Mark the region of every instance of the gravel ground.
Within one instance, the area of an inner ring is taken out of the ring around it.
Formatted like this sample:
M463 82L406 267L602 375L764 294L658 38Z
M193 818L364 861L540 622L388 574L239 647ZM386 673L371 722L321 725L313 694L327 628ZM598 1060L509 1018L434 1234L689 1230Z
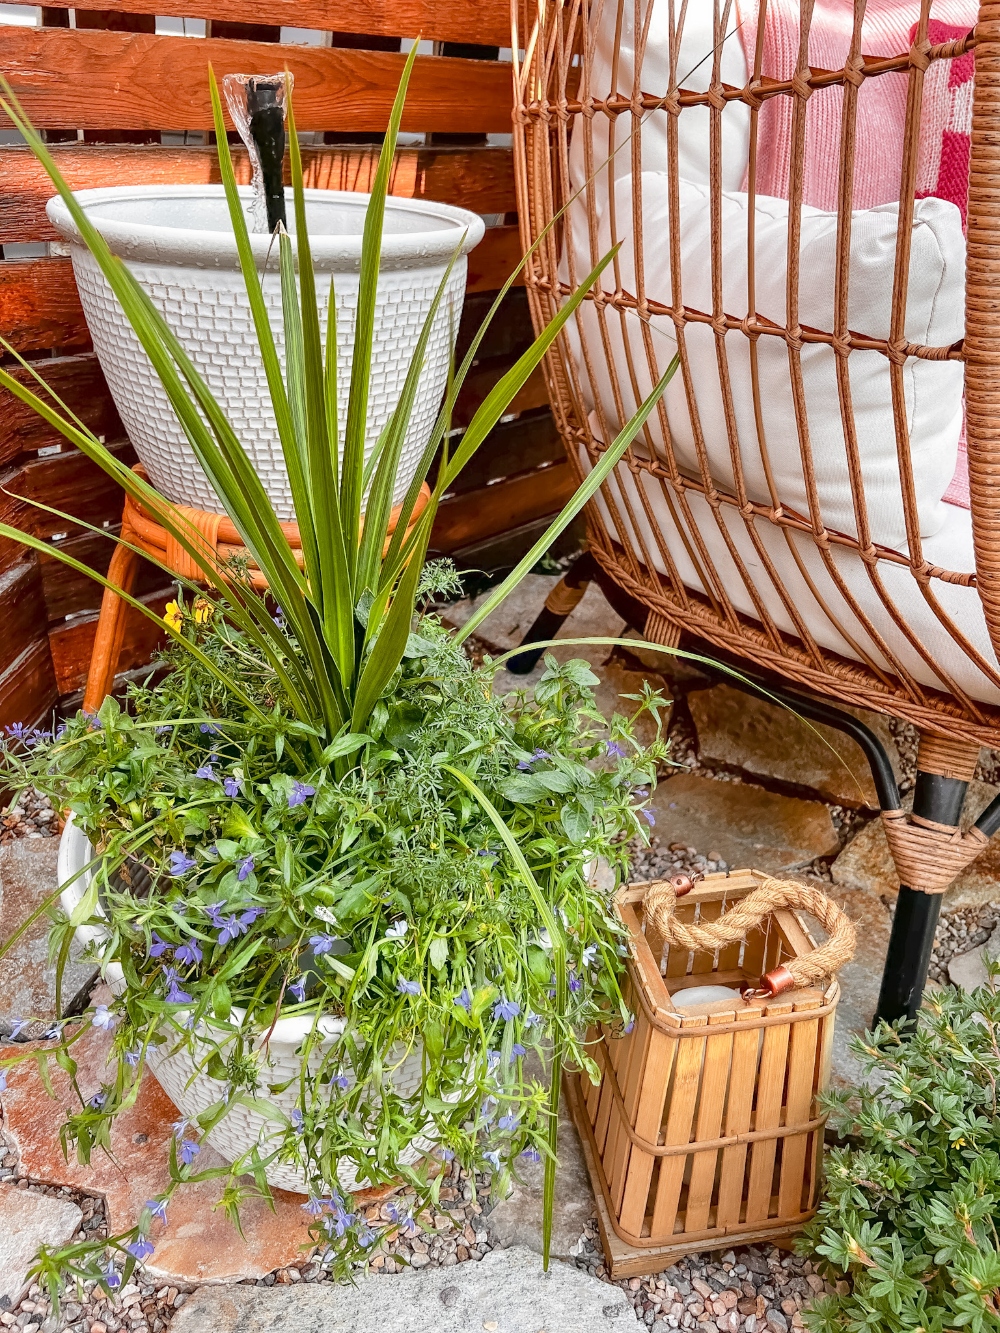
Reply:
M0 846L20 837L43 837L58 836L62 829L62 821L57 815L48 798L37 792L32 788L22 793L16 804L6 809L0 821Z

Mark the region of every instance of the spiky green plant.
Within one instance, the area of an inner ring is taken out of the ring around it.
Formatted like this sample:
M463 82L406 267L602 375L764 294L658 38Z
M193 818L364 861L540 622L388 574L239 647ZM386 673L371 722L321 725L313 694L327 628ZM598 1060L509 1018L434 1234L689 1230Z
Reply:
M449 442L453 407L493 316L520 270L509 277L460 365L452 369L444 401L390 536L391 501L428 338L445 291L450 265L428 312L397 406L372 449L366 427L382 229L391 164L414 54L410 54L396 95L366 214L347 416L339 439L335 302L330 291L327 327L322 329L307 229L303 178L291 96L287 99L296 239L278 234L285 356L282 368L238 194L215 77L210 82L220 167L301 539L301 569L271 504L227 418L152 301L90 223L7 83L0 103L50 176L148 356L200 464L267 583L271 600L234 571L209 559L196 533L166 499L115 457L9 345L3 344L35 381L35 389L0 367L0 384L32 408L151 512L200 568L211 593L221 643L180 621L165 626L206 692L208 682L242 714L241 727L304 755L300 764L363 783L359 766L386 720L374 716L403 680L428 544L438 505L613 257L609 252L484 400L452 453ZM517 807L502 812L467 767L453 760L439 767L463 793L463 801L495 830L506 873L528 896L551 948L555 1011L567 1013L569 932L525 854ZM643 426L677 367L676 359L540 540L451 640L456 647L499 605L592 497ZM558 1024L553 1030L547 1103L546 1262L550 1237L562 1040ZM88 725L81 719L53 763L77 767L73 781L97 783L109 756L102 752L82 777L78 762ZM55 557L112 588L108 579L27 533L1 524L0 533ZM273 677L281 696L264 698L237 667L241 659ZM62 931L63 957L73 928L96 911L98 879ZM573 869L562 871L562 884L580 881L583 860L576 853ZM139 600L114 587L139 613L160 619ZM427 478L431 498L418 516L417 500ZM571 841L579 850L585 841L578 814ZM580 752L595 744L588 732ZM102 882L109 888L107 857ZM284 615L274 619L274 599ZM109 713L109 733L119 727Z

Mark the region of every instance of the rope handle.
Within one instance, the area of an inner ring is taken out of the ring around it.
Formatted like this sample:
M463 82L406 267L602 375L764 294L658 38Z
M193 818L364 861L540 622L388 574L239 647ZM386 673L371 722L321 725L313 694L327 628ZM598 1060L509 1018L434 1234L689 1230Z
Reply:
M856 928L843 910L819 890L797 882L766 878L749 894L735 903L716 920L696 924L680 922L675 915L676 899L691 891L695 883L685 874L651 884L644 897L644 914L667 943L685 950L714 952L718 947L744 939L749 932L763 923L772 912L784 908L799 908L813 916L830 935L822 946L803 956L792 958L761 977L757 989L744 991L744 1000L775 996L790 989L812 985L833 975L853 957L856 945Z

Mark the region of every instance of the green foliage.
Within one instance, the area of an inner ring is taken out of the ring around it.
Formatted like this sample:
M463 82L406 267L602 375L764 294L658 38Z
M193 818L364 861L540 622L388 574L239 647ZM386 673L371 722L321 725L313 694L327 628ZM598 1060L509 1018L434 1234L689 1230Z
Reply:
M640 751L628 722L616 723L606 751L586 663L549 664L532 700L495 701L490 666L473 671L459 646L532 568L614 469L663 394L677 358L531 551L454 635L417 611L430 594L455 592L454 570L423 567L437 508L615 254L605 256L525 352L489 392L456 443L451 412L489 324L522 265L511 275L457 367L390 536L391 502L427 342L447 288L444 274L392 415L376 441L366 429L383 219L391 164L414 55L410 53L395 101L365 217L347 414L338 421L334 289L321 327L291 96L287 97L295 238L279 227L275 252L282 290L283 364L238 193L214 75L210 78L221 176L301 539L301 567L230 422L150 298L88 220L5 80L0 105L46 170L150 360L193 451L269 589L259 593L238 564L215 565L182 514L108 450L3 339L22 376L0 367L0 384L32 408L155 517L200 569L209 592L199 612L199 586L180 580L189 600L164 622L173 644L164 679L70 722L53 738L15 727L7 778L34 783L72 811L98 851L97 876L71 917L56 920L52 950L62 969L79 925L106 925L100 961L121 967L125 990L110 1008L60 1028L37 1058L44 1076L50 1056L74 1079L72 1048L91 1021L114 1028L116 1061L104 1090L71 1117L62 1135L82 1160L109 1147L109 1121L134 1098L151 1043L189 1047L219 1087L219 1099L191 1127L200 1136L237 1106L250 1106L279 1125L282 1140L221 1171L197 1171L197 1137L171 1143L171 1189L186 1180L224 1177L222 1206L236 1220L248 1173L263 1193L268 1152L303 1167L315 1192L316 1234L336 1250L342 1269L377 1239L336 1193L337 1163L350 1160L372 1184L403 1173L422 1201L436 1190L425 1169L402 1167L400 1156L426 1129L469 1167L488 1163L503 1182L522 1151L546 1157L546 1233L550 1230L560 1068L565 1058L594 1072L580 1035L597 1014L618 1007L619 931L607 898L590 886L585 868L600 855L619 869L664 747ZM280 1014L310 1018L295 1118L288 1122L270 1100L256 1049ZM114 1279L87 1245L40 1257L36 1271L54 1291L61 1270ZM424 1076L414 1097L397 1096L388 1072L406 1050L421 1050ZM148 1254L149 1208L109 1246L127 1253L126 1274ZM0 532L110 586L103 576L27 532L0 524ZM320 1019L343 1018L344 1038L320 1050ZM546 1057L547 1088L524 1074L529 1049ZM136 865L150 869L154 886L144 897L128 886ZM635 702L658 721L659 696L647 693ZM144 603L115 589L137 612L158 619ZM431 501L416 509L426 479Z
M367 733L343 733L331 742L290 714L276 672L237 628L201 605L179 608L180 631L218 670L175 645L159 684L131 686L124 709L109 697L96 718L80 713L52 737L21 731L5 747L6 780L38 787L72 815L102 853L91 901L53 925L53 949L62 956L80 920L106 926L100 966L119 965L128 984L107 1015L91 1012L59 1033L46 1053L73 1074L72 1047L92 1020L113 1022L116 1062L98 1099L84 1102L63 1128L64 1143L84 1161L109 1144L109 1124L133 1100L149 1047L188 1048L218 1084L218 1100L186 1130L190 1141L242 1104L271 1115L279 1137L224 1173L229 1192L249 1170L266 1192L262 1168L272 1154L305 1170L315 1199L337 1200L338 1164L349 1160L372 1185L400 1174L400 1157L423 1132L469 1168L490 1169L503 1188L520 1154L553 1156L550 1091L525 1064L532 1051L551 1069L554 1053L594 1074L582 1035L599 1014L627 1016L619 989L621 929L607 895L589 883L593 858L605 857L621 880L630 837L649 831L641 815L665 745L639 746L631 719L617 718L609 732L593 701L594 676L585 662L549 659L532 697L492 695L493 666L475 667L434 617L424 617L410 635L392 687L371 712ZM272 1105L258 1041L279 1015L310 1019L296 1112L290 1120ZM362 1257L378 1236L342 1202L317 1214L316 1234L333 1247L342 1268ZM423 1080L411 1097L395 1095L385 1073L411 1049L423 1052ZM320 1016L345 1018L344 1039L320 1052ZM68 1271L95 1275L93 1252L76 1248L61 1259ZM219 681L237 669L254 709L249 713ZM423 1201L436 1187L423 1169L401 1170ZM173 1147L175 1183L205 1177ZM149 867L153 888L133 890L129 867ZM149 1230L148 1217L115 1243L135 1245ZM634 714L654 713L664 700L650 693Z
M1000 1209L1000 1126L996 1083L1000 1072L1000 967L992 966L989 983L973 993L948 989L929 993L911 1037L885 1025L852 1045L867 1074L866 1085L858 1094L831 1096L832 1123L853 1141L830 1152L826 1162L826 1196L804 1242L827 1262L830 1278L852 1278L850 1294L823 1297L805 1317L813 1333L996 1333L1000 1328L1000 1247L995 1219Z

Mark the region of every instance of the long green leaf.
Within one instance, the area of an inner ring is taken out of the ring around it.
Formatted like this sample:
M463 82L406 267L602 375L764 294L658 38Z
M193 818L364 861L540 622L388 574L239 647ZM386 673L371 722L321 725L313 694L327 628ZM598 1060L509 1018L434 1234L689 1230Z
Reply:
M475 630L505 599L531 570L541 557L592 497L617 465L655 407L680 363L676 354L653 390L585 479L560 513L511 573L455 634L459 643Z
M404 67L391 112L370 194L363 233L349 400L345 431L341 486L345 535L353 573L357 556L362 498L362 485L377 292L386 197L407 88L418 49L415 42Z

